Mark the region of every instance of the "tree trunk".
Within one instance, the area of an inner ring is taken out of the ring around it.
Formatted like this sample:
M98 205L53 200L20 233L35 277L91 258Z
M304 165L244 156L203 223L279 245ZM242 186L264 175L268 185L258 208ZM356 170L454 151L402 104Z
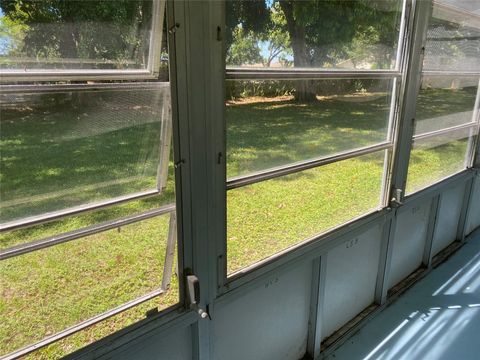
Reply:
M290 37L294 60L294 67L301 68L310 67L309 57L307 52L308 50L306 40L305 27L299 24L297 24L293 15L293 1L289 0L281 0L280 5L285 16ZM313 81L309 80L303 80L301 81L296 81L295 90L295 100L303 102L316 101L316 93Z

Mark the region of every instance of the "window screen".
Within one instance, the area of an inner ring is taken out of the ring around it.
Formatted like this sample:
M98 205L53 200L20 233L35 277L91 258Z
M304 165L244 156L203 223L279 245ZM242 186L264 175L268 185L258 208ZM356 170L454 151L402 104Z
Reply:
M463 1L443 0L434 2L432 15L428 26L421 86L416 107L415 129L406 188L406 194L412 193L465 169L470 165L478 135L480 95L479 91L480 69L480 6L475 1Z
M229 275L238 274L257 265L259 261L379 208L385 204L384 190L393 147L394 113L400 79L400 48L403 30L402 14L404 3L396 1L227 1L226 24L227 28L226 45L227 232L227 271Z
M0 96L1 146L0 179L0 278L2 290L0 356L6 355L10 358L58 358L158 312L179 306L177 226L172 138L171 94L168 72L168 47L165 41L164 8L160 1L0 1L1 30L10 35L0 40L2 82ZM144 75L115 81L104 76L103 71L135 70L148 68L153 54L163 61L155 76L146 81ZM41 72L41 78L12 77L10 71ZM69 74L81 72L83 77L73 79ZM152 31L160 21L160 34ZM74 34L74 44L67 41ZM96 77L90 77L89 72L95 71Z
M59 86L41 85L22 91L10 90L1 94L2 135L2 151L1 222L5 223L56 212L147 192L163 191L166 181L169 151L171 141L170 94L169 83L149 83L85 85L67 85Z

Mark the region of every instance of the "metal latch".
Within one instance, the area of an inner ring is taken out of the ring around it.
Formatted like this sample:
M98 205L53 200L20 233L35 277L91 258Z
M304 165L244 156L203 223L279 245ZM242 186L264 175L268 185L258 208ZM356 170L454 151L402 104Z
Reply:
M191 309L197 312L199 316L203 319L209 317L209 314L203 309L199 307L200 297L200 286L198 277L194 275L187 275L187 291L189 299L190 305L190 309Z
M393 196L391 200L391 203L397 206L403 205L402 197L403 193L402 189L395 188L394 190L393 188Z

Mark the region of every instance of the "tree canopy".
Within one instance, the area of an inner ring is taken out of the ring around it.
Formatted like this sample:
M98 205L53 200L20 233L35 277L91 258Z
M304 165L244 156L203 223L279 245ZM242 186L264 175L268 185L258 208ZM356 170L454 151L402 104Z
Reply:
M112 1L98 0L84 0L80 1L58 0L27 1L22 0L0 0L0 8L3 14L0 29L8 38L7 43L3 45L4 51L8 51L8 55L39 60L39 59L90 60L98 60L98 64L114 63L116 67L137 67L144 66L148 55L148 39L150 28L152 12L152 1L140 0L118 0ZM91 61L89 67L96 61Z
M383 1L375 0L312 0L306 1L284 0L259 0L255 1L227 1L227 53L235 48L235 41L244 40L234 36L240 27L244 36L263 44L272 52L264 51L264 64L271 65L272 61L268 56L291 58L293 66L304 67L333 67L343 60L363 58L376 55L376 67L385 67L387 61L391 60L392 50L397 40L398 23L397 19L399 2L392 0ZM377 55L379 47L384 53Z

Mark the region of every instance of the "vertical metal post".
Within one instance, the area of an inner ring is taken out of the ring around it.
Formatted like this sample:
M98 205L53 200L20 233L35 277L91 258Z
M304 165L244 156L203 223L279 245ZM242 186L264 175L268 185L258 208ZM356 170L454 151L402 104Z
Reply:
M174 1L176 24L177 49L181 50L184 57L184 69L177 69L177 75L185 80L184 98L179 106L184 115L186 130L184 134L189 140L190 147L184 150L189 154L189 165L185 163L190 186L190 211L188 215L191 234L187 239L184 252L188 254L187 260L191 260L188 270L199 278L200 298L199 307L206 310L213 319L214 317L213 301L216 297L217 281L216 236L219 219L215 217L216 210L223 211L215 194L215 189L221 189L212 176L219 167L213 143L217 144L214 135L215 121L224 117L217 112L224 107L224 98L217 95L216 88L225 86L222 82L224 68L220 68L222 56L218 31L220 27L223 2L217 1ZM213 322L207 317L198 321L192 325L193 345L193 358L200 360L212 358L214 342L212 335Z
M152 29L151 32L149 46L149 51L147 69L150 73L155 75L158 74L160 66L161 54L162 39L166 0L154 0L153 3Z
M391 265L394 237L396 222L397 210L393 209L391 213L386 218L383 226L381 238L382 243L381 244L379 264L379 268L377 274L375 293L375 302L380 305L382 305L387 301L388 285L388 279Z
M433 241L434 239L437 222L442 196L440 194L433 197L429 214L429 219L426 236L425 248L422 263L426 268L431 268L432 258L433 254L432 253Z
M187 305L185 294L184 269L192 267L193 259L192 249L193 245L192 234L191 183L190 176L190 156L189 152L190 146L188 119L187 66L187 55L185 47L185 34L184 3L168 0L167 5L167 29L175 28L175 32L169 30L168 40L169 56L169 77L172 91L170 95L172 102L172 135L174 155L174 161L182 161L182 165L174 169L175 177L176 218L177 228L177 255L179 287L179 296L184 305ZM179 28L174 24L183 24Z
M408 27L409 32L406 50L407 58L404 65L404 82L402 92L404 97L401 108L393 163L394 163L392 174L392 183L390 191L390 199L395 199L397 203L401 203L405 191L409 160L411 151L416 109L416 103L421 81L421 73L428 25L432 9L432 1L428 0L416 0L413 5L413 23Z
M161 289L163 290L167 290L170 284L173 268L173 263L175 255L176 233L176 216L175 212L170 213L169 228L164 265L162 280Z
M165 92L162 100L163 102L161 137L160 140L160 159L157 170L157 190L161 193L165 188L167 183L168 177L168 172L170 156L170 148L172 141L172 126L171 97L169 92Z
M472 129L469 134L470 135L469 139L466 162L467 160L467 167L480 167L480 160L479 156L480 148L480 78L479 80L476 97L472 118L472 122L477 122L477 128L475 134Z
M327 253L318 258L314 259L313 264L313 269L311 290L310 313L308 327L307 352L312 359L316 360L320 358L320 354L322 337L322 323L325 292L326 266L327 258Z
M225 86L225 43L226 37L225 28L226 6L225 1L212 1L210 7L209 35L211 40L211 49L209 58L212 74L210 81L210 97L209 101L210 111L208 118L208 130L207 134L209 147L208 152L208 170L211 175L210 188L210 197L209 214L212 221L209 225L210 237L209 250L213 260L210 264L212 274L216 274L216 277L211 276L210 290L217 295L225 290L224 286L226 282L227 272L227 238L226 179L226 164L227 160L226 147Z
M469 216L471 205L471 198L474 191L475 181L475 176L474 178L469 179L466 184L465 189L459 221L457 231L457 241L465 242L467 228Z

